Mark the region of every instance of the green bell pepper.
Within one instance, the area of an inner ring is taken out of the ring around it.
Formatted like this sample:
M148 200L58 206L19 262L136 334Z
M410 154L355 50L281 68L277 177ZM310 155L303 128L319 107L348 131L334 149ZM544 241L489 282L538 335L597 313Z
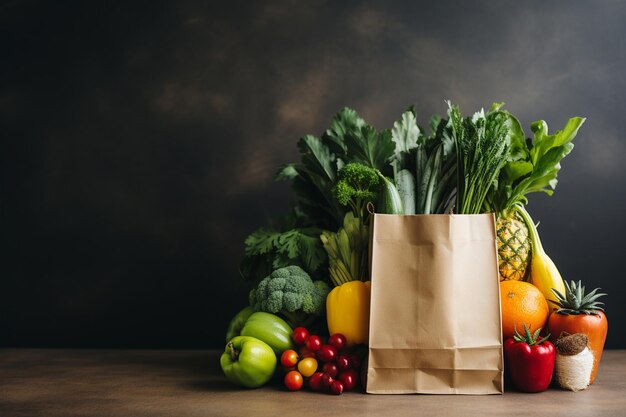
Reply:
M255 312L249 317L241 331L241 335L254 337L261 340L269 345L273 349L277 356L281 355L286 349L294 349L294 345L291 338L293 330L283 319L273 314L262 312Z

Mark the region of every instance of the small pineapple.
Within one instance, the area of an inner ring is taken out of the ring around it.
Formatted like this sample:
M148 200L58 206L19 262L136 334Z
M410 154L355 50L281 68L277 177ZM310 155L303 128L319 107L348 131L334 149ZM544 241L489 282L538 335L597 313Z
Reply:
M564 294L555 289L551 289L557 299L556 305L558 306L556 313L566 315L577 315L581 314L590 315L599 315L600 311L605 311L601 306L605 303L596 300L607 294L603 293L597 293L599 287L585 295L585 288L580 281L572 281L569 285L566 282Z
M500 280L526 280L528 270L531 258L531 244L528 227L516 210L510 210L499 216L496 221L497 239L497 244L499 264Z
M594 356L594 360L589 385L593 384L597 373L608 331L608 322L602 306L604 303L597 300L607 294L599 293L597 288L587 294L581 282L570 281L571 283L565 283L565 291L552 290L557 300L556 304L558 308L549 316L548 325L551 334L550 338L554 343L560 335L566 333L572 334L583 333L588 337L588 345Z

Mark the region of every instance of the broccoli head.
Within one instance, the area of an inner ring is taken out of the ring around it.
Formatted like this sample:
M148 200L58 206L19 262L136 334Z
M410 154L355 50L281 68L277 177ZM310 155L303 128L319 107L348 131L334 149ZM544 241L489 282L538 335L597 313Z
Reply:
M311 277L299 266L288 266L274 271L260 282L257 287L250 292L250 305L257 311L262 311L282 315L292 327L306 326L325 313L325 301L330 289L324 281L312 281Z
M359 163L349 163L342 168L338 174L338 180L334 187L332 192L338 203L344 206L350 206L355 216L356 217L363 218L365 208L368 202L375 200L380 188L380 178L376 169Z

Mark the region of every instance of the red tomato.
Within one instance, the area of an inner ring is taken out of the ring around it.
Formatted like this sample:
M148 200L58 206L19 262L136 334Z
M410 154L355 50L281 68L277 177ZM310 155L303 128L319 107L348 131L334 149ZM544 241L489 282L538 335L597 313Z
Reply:
M345 348L347 342L346 338L343 334L339 333L335 334L331 335L329 339L328 340L328 344L334 347L339 351Z
M324 364L322 370L329 375L334 378L336 377L339 371L337 365L331 362L329 362Z
M313 335L312 335L307 338L306 342L306 346L309 351L314 352L315 352L320 349L321 345L322 347L322 342L319 336Z
M289 390L294 391L301 390L303 383L303 377L299 372L294 370L286 374L284 380L285 387Z
M306 341L309 336L309 333L307 329L303 327L298 327L293 330L292 337L293 341L299 346L303 345Z
M315 372L310 378L308 382L309 382L309 387L314 391L321 391L323 388L323 383L322 378L324 374L323 372Z
M350 369L340 373L337 379L342 382L346 391L350 391L356 387L358 380L358 375L357 371L353 369Z
M331 388L330 387L334 381L334 378L329 375L330 374L325 373L321 376L323 386L327 388Z
M337 362L337 366L340 371L344 371L351 368L351 365L350 356L345 354L339 356L336 361Z
M330 345L322 345L317 352L318 357L321 361L326 362L330 362L334 360L337 356L337 349L334 347Z
M341 395L344 389L344 386L342 382L338 380L336 380L331 384L330 388L330 392L336 395Z
M287 368L295 366L298 361L299 357L297 352L291 349L287 349L289 350L284 351L281 356L281 364L282 366Z

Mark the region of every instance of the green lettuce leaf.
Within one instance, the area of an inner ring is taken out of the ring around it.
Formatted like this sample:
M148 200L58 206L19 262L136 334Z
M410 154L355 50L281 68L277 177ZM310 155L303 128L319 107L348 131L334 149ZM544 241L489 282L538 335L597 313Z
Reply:
M331 121L331 126L326 131L322 138L332 152L333 152L339 157L345 159L347 151L347 146L345 142L345 138L348 133L352 131L357 130L366 125L365 121L359 117L356 111L347 107L342 109L335 115Z
M375 128L366 125L357 130L349 132L345 139L347 147L347 154L351 156L350 162L358 162L381 171L385 171L394 154L395 146L392 140L392 133L388 130L384 130L378 133Z
M417 120L415 114L411 111L407 111L402 114L401 119L395 122L392 131L392 140L395 145L395 156L396 160L401 160L404 154L407 154L418 146L418 141L420 134L420 130L417 124Z
M332 183L336 180L335 159L335 155L331 153L330 149L322 141L316 137L311 135L306 135L297 143L302 157L302 163L311 173L315 174L323 179L323 181L328 181Z
M284 231L260 228L245 239L245 253L246 257L242 263L242 275L248 279L259 279L270 270L292 265L300 266L312 275L321 271L320 268L327 262L327 256L320 239L321 229L313 228L292 229Z
M509 161L501 171L498 183L493 190L493 204L496 210L500 212L512 207L517 203L527 204L527 194L535 192L542 192L552 196L558 182L557 176L561 167L560 161L571 152L574 146L572 142L586 119L579 117L575 117L568 120L564 129L549 135L547 122L540 120L532 123L531 128L534 134L533 141L525 140L523 148L520 133L511 134L512 147L520 148L515 157L511 157Z
M547 153L552 149L562 146L572 141L575 137L579 129L586 119L579 117L575 117L570 119L569 119L564 129L552 135L548 135L548 126L546 122L542 120L532 123L531 128L534 134L533 146L530 150L530 154L533 165L537 166L541 157Z

